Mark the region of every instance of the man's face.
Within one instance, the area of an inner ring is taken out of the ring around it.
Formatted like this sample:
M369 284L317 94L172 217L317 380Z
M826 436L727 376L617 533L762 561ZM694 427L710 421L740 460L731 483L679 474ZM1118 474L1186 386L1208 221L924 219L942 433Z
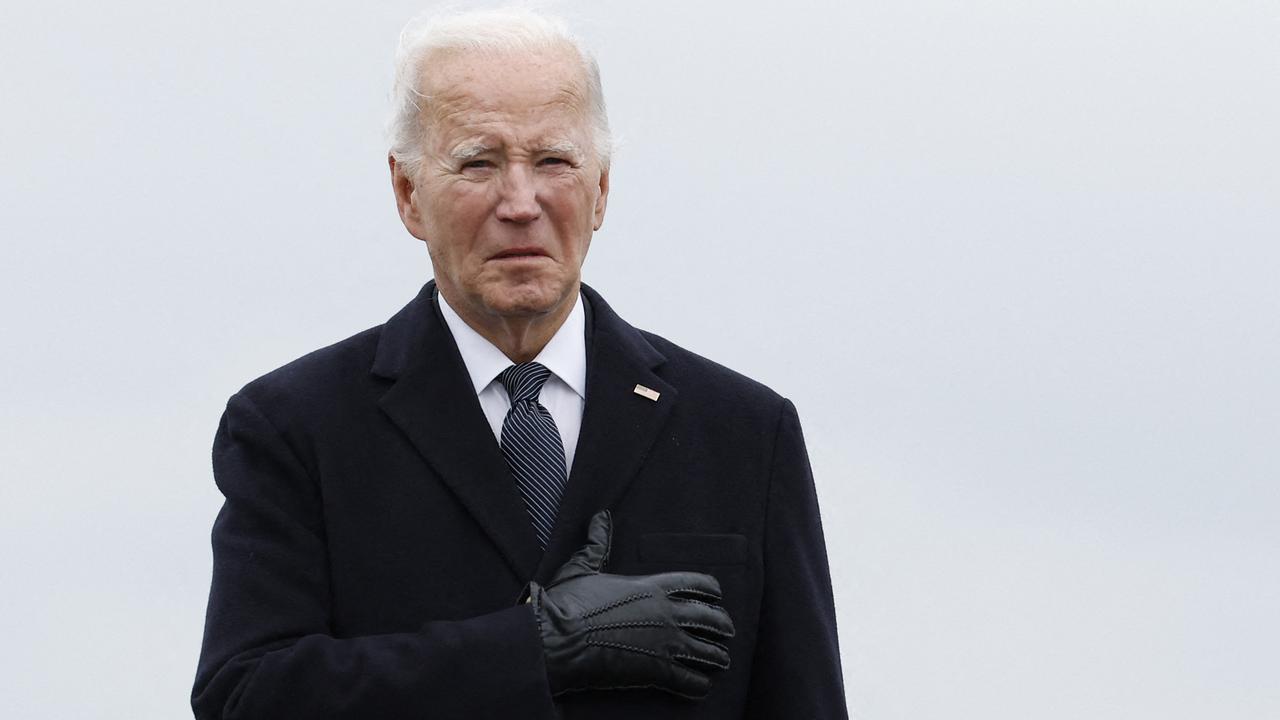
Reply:
M415 178L406 178L393 165L393 177L402 218L411 233L426 242L439 288L460 313L485 322L555 313L576 298L582 265L593 233L604 220L609 175L601 169L594 150L583 71L567 49L531 54L491 55L461 52L437 55L435 72L422 91L428 98L424 110L424 161Z

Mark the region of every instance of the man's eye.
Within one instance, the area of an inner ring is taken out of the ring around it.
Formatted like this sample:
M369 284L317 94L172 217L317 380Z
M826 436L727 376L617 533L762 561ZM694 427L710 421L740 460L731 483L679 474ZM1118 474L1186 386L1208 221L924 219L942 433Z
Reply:
M551 166L562 165L566 166L570 164L567 159L559 157L547 157L539 161L539 165L546 166Z
M481 169L491 167L492 163L486 160L473 160L463 163L462 168L463 170L472 169Z

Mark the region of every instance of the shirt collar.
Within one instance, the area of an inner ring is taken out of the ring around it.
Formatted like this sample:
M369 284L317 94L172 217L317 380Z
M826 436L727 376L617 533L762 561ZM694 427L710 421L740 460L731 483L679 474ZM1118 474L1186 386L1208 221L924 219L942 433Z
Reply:
M586 367L585 316L581 294L579 292L569 316L534 360L546 367L574 391L581 398L585 398ZM458 348L477 395L485 389L499 374L513 363L505 354L466 323L448 303L443 294L436 290L441 312Z

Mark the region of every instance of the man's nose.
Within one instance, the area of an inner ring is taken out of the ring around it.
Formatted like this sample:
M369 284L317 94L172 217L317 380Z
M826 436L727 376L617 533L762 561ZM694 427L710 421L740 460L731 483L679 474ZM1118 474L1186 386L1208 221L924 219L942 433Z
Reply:
M540 218L541 209L537 194L537 189L532 169L522 164L512 164L505 169L500 185L501 198L497 207L497 216L499 220L517 223L528 223Z

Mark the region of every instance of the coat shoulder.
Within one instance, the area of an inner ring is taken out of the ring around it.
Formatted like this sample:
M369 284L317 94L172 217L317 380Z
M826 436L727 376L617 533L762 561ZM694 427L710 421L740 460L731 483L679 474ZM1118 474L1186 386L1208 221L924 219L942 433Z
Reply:
M309 406L316 410L354 391L373 378L370 371L384 326L380 325L365 330L345 339L308 353L247 383L238 394L247 398L261 408L280 408L301 405L300 410Z
M666 362L658 369L659 374L680 389L682 396L690 394L719 402L728 402L744 409L753 409L775 419L783 404L787 402L785 398L766 385L724 365L688 350L656 334L641 330L641 335L659 352L666 357Z

